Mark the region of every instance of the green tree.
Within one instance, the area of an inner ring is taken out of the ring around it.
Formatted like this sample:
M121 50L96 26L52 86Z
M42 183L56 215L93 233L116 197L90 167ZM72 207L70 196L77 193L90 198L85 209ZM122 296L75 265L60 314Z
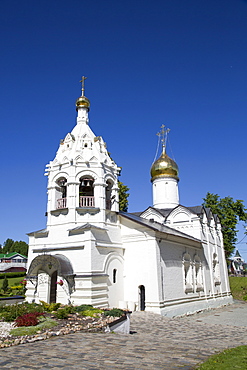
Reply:
M5 275L2 285L2 289L4 293L6 293L8 289L8 280L6 276L7 275Z
M9 238L7 239L6 240L3 245L2 252L2 253L6 254L9 253L11 248L14 243L14 240Z
M233 252L235 248L235 244L237 240L237 233L238 231L236 227L239 221L243 221L246 225L247 217L247 210L244 205L242 200L235 200L229 196L224 198L220 198L219 195L210 193L208 192L205 198L202 199L204 200L203 204L205 207L210 208L213 214L217 214L220 220L222 227L222 231L226 258L229 258Z
M28 244L26 242L22 241L15 241L11 247L10 252L14 252L19 253L25 256L29 255L28 254Z
M3 253L5 254L14 252L19 253L25 256L29 255L28 254L28 245L26 242L22 241L15 241L11 239L8 238L4 243L3 246L1 253Z
M122 182L118 181L119 191L119 210L122 211L127 212L128 208L128 202L129 192L128 194L129 188L125 185Z

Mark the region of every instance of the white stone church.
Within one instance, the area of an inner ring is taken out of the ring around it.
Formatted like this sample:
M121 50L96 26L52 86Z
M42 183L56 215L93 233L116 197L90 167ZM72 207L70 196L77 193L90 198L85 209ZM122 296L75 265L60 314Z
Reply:
M169 316L180 315L227 304L232 302L225 259L221 227L218 217L202 206L188 207L180 205L178 187L178 165L166 154L164 137L161 157L152 164L151 177L153 192L153 205L141 212L127 213L119 211L118 177L120 169L108 154L105 143L101 136L95 136L90 127L88 115L91 103L84 95L84 77L82 83L82 95L76 100L77 122L74 128L61 142L55 157L46 167L48 183L47 225L45 229L29 233L30 241L29 245L27 287L27 301L60 302L66 304L91 304L96 307L116 307L151 311Z

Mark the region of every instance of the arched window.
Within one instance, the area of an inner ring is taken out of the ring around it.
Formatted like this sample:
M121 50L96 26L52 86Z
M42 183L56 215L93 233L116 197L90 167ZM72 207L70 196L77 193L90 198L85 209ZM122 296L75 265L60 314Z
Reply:
M117 271L117 269L113 269L113 283L116 283Z
M57 186L56 187L56 208L59 209L66 208L67 206L67 179L64 177L60 177L56 182Z
M185 289L185 293L189 293L193 292L193 273L192 269L193 267L190 255L189 253L185 253L183 256L183 260L184 276Z
M112 201L112 191L113 183L109 180L107 180L106 185L107 183L106 190L106 209L110 210L111 209Z
M79 194L79 206L82 207L94 207L94 179L88 176L87 177L83 177L80 179Z
M220 277L220 273L219 262L218 257L216 253L213 253L213 274L214 282L215 286L221 284Z
M202 265L200 257L197 255L196 254L194 258L195 274L195 282L196 290L197 292L202 291L204 290L203 285L203 276Z

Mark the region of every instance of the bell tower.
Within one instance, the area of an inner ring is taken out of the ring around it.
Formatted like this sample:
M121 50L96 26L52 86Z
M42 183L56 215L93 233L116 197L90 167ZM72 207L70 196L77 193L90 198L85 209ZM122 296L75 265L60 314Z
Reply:
M48 180L47 228L57 225L66 224L76 225L77 224L102 224L108 219L107 214L114 212L118 212L119 208L118 201L118 179L119 169L115 163L110 157L107 150L106 145L101 136L95 136L89 126L89 119L88 115L90 108L90 100L84 95L86 77L83 76L80 82L82 83L81 95L76 101L77 118L75 128L61 140L55 158L46 167L46 173Z

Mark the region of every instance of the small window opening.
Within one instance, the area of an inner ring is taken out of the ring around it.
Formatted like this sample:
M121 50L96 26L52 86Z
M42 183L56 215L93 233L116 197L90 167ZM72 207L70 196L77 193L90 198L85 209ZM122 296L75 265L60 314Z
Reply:
M116 283L116 279L117 269L113 269L113 283Z

